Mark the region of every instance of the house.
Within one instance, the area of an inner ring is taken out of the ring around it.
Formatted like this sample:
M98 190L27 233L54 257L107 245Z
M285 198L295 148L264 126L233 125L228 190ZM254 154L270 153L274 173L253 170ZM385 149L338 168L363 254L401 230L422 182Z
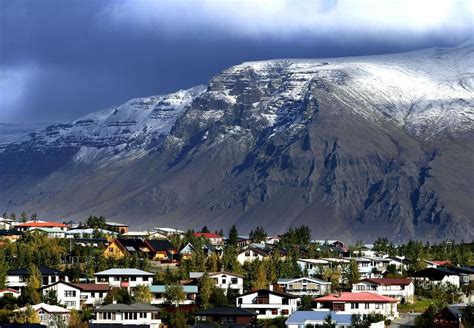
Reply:
M32 306L33 310L38 314L40 320L40 324L46 325L47 327L52 328L57 327L56 322L69 322L70 310L64 308L59 306L51 305L44 303L40 303ZM14 312L23 312L27 310L27 307L24 307L14 310Z
M328 316L330 315L336 328L347 328L351 327L351 322L352 314L350 313L330 311L329 309L319 309L321 310L305 311L297 311L292 314L285 322L287 328L295 328L308 327L309 325L316 326L322 326Z
M261 261L269 257L271 253L271 249L264 249L259 247L251 246L247 246L249 247L243 249L238 253L237 257L237 261L242 265L246 262L251 262L257 260Z
M158 233L166 237L168 237L174 235L184 235L185 233L185 231L173 228L165 227L156 227L152 229L154 230Z
M150 285L150 292L152 293L153 297L151 304L165 304L167 300L166 299L166 291L167 285ZM180 302L180 305L185 305L194 304L198 294L198 285L181 285L183 291L186 296L184 300Z
M116 232L112 231L103 229L91 228L78 228L69 230L65 233L67 238L88 239L94 238L98 236L116 236L119 234Z
M67 231L68 230L68 226L66 224L57 222L49 221L50 222L44 221L29 221L27 222L15 225L15 229L22 232L30 230L36 228L53 228L58 229L63 231Z
M108 284L112 287L122 287L133 288L139 285L144 285L151 286L152 284L154 274L152 273L133 268L116 268L98 272L94 274L96 284Z
M22 233L17 230L13 229L9 229L11 230L0 230L0 241L9 242L14 242L18 240L22 235Z
M256 324L256 320L257 314L253 311L236 307L216 307L201 311L196 314L197 318L196 319L197 322L210 322L220 327L244 327L253 326Z
M107 327L107 325L112 325L116 326L118 325L131 326L140 325L152 328L159 328L161 324L161 320L159 318L160 309L152 305L139 303L127 305L128 304L120 304L114 303L94 308L94 319L90 320L90 328L99 327Z
M441 309L434 315L433 326L435 328L453 328L466 327L461 324L461 320L463 315L463 311L468 304L464 303L454 304L448 306Z
M174 263L179 261L179 257L177 249L167 240L154 239L145 240L145 243L148 247L150 251L150 259L156 261L166 262L170 263Z
M237 307L240 307L247 310L255 311L257 315L257 319L269 319L281 316L289 316L297 310L298 303L301 299L299 297L291 294L273 291L271 286L270 289L263 289L246 293L238 296L236 302Z
M325 267L341 271L348 267L350 263L350 260L341 258L320 258L316 259L300 259L296 261L300 267L302 271L307 273L307 275L312 276L322 275L323 271Z
M320 279L307 277L300 278L296 278L284 279L282 278L278 279L277 284L287 293L298 296L302 296L306 295L315 296L323 295L327 294L331 292L331 282L325 281Z
M118 232L120 234L124 234L128 232L129 230L129 225L124 224L116 222L114 222L108 221L110 222L105 222L105 227L106 225L107 230L110 230Z
M0 298L2 298L6 296L10 296L16 298L18 298L20 295L21 294L19 290L8 288L0 290Z
M39 233L44 235L48 237L49 238L65 238L66 236L66 231L60 228L51 228L39 227L35 227L27 231L27 233Z
M427 263L427 268L434 268L451 266L451 261L449 260L425 260L426 265Z
M202 246L202 250L203 249L206 256L208 256L213 253L217 254L220 258L222 256L223 252L223 247L218 245L219 246L208 244ZM180 250L179 255L182 260L189 259L191 258L194 251L194 246L190 243L188 243Z
M107 284L81 284L59 281L41 288L44 296L51 292L55 292L59 304L65 305L69 309L81 310L84 305L102 304L110 288Z
M389 266L392 265L396 268L398 272L406 272L407 268L407 262L405 258L405 256L390 256L386 258L390 260L390 261L388 264Z
M370 292L385 296L394 298L403 303L412 303L414 300L414 295L415 289L413 281L411 279L403 278L367 278L353 284L352 289L352 293L366 292Z
M17 269L11 270L7 273L7 280L6 285L10 288L21 290L26 287L27 279L29 275L28 269L24 268ZM41 287L46 286L58 281L68 281L68 277L65 273L58 270L53 269L40 266L42 267L38 267L41 277Z
M221 288L226 296L227 290L230 289L234 290L236 293L241 294L243 293L243 280L244 276L238 274L222 271L218 272L214 272L208 273L209 277L214 283L215 286ZM190 272L190 279L199 279L203 276L204 272Z
M345 259L356 262L358 266L359 272L363 278L381 277L383 273L387 270L387 268L391 261L390 259L381 257L373 257L366 256L364 257L350 257Z
M222 245L224 244L224 240L223 236L221 236L215 233L207 233L201 232L197 232L192 234L194 235L192 236L199 238L203 237L209 239L211 245Z
M16 223L15 220L6 218L0 217L0 230L9 230L13 228Z
M332 311L344 311L352 314L365 315L372 313L379 313L390 319L398 318L397 301L396 299L369 292L352 293L350 292L342 292L340 293L328 295L314 299L317 304L317 308L324 308L329 309Z
M468 285L469 281L469 275L462 273L450 270L449 268L439 267L430 267L413 273L413 277L417 280L434 283L435 284L444 284L448 283L453 285L459 287L467 282Z
M151 250L144 240L140 239L117 238L112 240L104 251L103 256L107 258L114 258L119 259L130 256L134 256L143 258L148 257Z

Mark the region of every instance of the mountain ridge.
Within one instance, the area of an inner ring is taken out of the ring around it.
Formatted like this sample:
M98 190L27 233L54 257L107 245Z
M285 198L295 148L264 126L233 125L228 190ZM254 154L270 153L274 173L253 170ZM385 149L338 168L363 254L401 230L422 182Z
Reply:
M92 213L106 215L142 226L170 225L197 228L205 224L214 228L225 228L235 223L243 232L260 225L277 234L292 225L309 224L315 236L355 238L380 235L396 238L442 239L447 238L474 238L470 200L472 196L473 132L474 47L469 43L455 48L444 48L384 56L307 60L277 60L245 63L228 68L211 80L208 86L181 92L177 103L159 104L166 96L154 96L155 100L130 101L121 109L137 113L101 130L91 130L92 138L69 138L61 131L59 140L44 130L24 144L11 144L0 150L0 171L6 186L4 193L0 192L0 205L9 209L28 208L52 215L80 218ZM148 123L152 109L158 109L159 121L152 129ZM88 118L81 118L72 124L87 125ZM41 170L36 170L45 159L50 165ZM147 116L139 125L137 115ZM13 165L24 158L27 164ZM144 125L153 133L143 133ZM49 130L57 135L58 128ZM39 143L47 137L49 143Z

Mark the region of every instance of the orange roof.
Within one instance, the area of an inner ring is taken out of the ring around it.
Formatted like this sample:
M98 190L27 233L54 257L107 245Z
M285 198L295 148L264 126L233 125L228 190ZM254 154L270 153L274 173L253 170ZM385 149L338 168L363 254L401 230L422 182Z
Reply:
M398 301L392 298L373 293L367 292L354 293L348 292L343 292L339 294L332 294L318 298L313 299L317 302L321 302L325 303L330 302L361 302L384 303L395 303Z
M193 234L196 237L205 237L209 239L214 238L223 238L223 237L217 234L213 233L207 233L197 232Z
M16 225L18 227L68 227L65 224L56 222L26 222L28 223L24 223Z
M436 265L440 266L451 265L451 261L449 260L432 260L434 261L429 261Z

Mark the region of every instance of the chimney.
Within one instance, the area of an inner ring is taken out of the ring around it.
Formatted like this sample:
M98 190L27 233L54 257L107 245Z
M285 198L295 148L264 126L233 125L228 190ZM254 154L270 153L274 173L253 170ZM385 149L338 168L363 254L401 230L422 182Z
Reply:
M272 291L273 291L273 285L271 284L269 284L269 290Z

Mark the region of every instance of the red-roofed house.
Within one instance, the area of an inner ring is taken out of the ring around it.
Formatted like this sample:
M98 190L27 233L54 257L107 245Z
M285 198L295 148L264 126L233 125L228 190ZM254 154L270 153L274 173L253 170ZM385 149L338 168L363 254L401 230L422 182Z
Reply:
M8 288L0 290L0 298L2 298L8 295L10 295L14 297L14 298L18 298L20 295L20 291L14 289Z
M427 266L429 268L435 268L440 267L451 266L451 261L449 260L430 260L432 261L426 260Z
M357 314L361 315L373 313L379 313L390 319L396 318L398 317L397 302L395 299L369 292L352 293L350 292L341 292L343 293L332 294L314 299L317 304L317 308L326 308L335 311L344 311L353 314Z
M223 245L223 237L219 235L214 233L209 233L197 232L193 234L196 237L203 237L209 239L211 245Z
M403 278L367 278L353 284L352 289L353 293L367 292L367 291L381 295L394 298L398 300L402 303L412 303L414 299L414 291L415 289L413 281L411 279Z
M14 226L19 231L28 231L32 229L41 228L52 228L63 231L67 231L68 227L67 225L62 223L56 222L35 221L30 221L23 223Z

